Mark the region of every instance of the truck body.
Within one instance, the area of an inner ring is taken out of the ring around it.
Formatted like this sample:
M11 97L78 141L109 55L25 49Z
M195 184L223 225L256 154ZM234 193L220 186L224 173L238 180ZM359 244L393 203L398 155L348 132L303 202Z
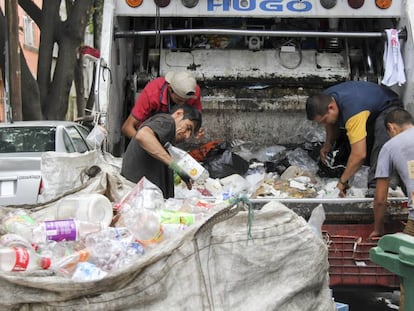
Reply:
M259 146L303 144L314 131L323 131L316 124L307 120L304 109L307 96L343 81L354 80L369 81L380 84L384 76L384 50L388 44L387 29L397 29L407 82L391 86L401 97L407 110L414 114L413 32L411 27L414 17L414 2L407 0L396 1L354 0L176 0L105 0L104 5L101 46L96 94L98 111L102 114L102 121L108 131L107 151L122 157L127 141L121 132L122 124L129 114L139 93L148 82L171 71L187 70L193 72L202 91L204 140L250 141ZM372 223L371 199L340 201L288 200L284 202L306 217L317 204L324 203L328 222L340 224ZM391 203L388 218L390 223L403 221L408 214ZM349 283L340 279L337 284L365 285L356 273L359 284Z

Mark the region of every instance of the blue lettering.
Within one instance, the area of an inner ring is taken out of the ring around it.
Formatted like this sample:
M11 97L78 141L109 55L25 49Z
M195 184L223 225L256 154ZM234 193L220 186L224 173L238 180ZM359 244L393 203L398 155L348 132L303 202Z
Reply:
M283 11L282 3L281 5L282 0L265 0L260 3L260 9L264 11L268 11L279 12Z
M240 3L244 0L233 0L233 7L235 10L242 11L251 11L255 9L256 5L256 0L251 0L247 1L249 5L248 7L241 7Z
M307 12L311 10L312 8L312 4L308 1L302 1L294 0L287 3L287 8L289 11L296 12Z
M307 0L247 0L248 6L242 6L246 0L207 0L207 11L211 12L214 11L228 12L231 8L236 11L253 11L257 8L264 12L282 12L285 10L292 12L307 12L311 11L313 7L311 2Z
M219 1L222 3L215 3L214 4L215 0L208 0L207 6L207 10L210 11L214 11L214 8L217 7L222 7L223 9L223 11L229 11L230 7L230 0L225 0Z

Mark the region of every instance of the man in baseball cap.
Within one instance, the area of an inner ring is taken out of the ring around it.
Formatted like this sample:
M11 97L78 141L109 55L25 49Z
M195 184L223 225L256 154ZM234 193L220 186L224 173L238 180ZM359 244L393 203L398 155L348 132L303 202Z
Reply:
M173 106L184 104L194 106L197 110L201 111L202 107L200 95L201 91L192 73L184 70L179 72L169 72L163 77L156 78L148 83L144 88L137 99L133 108L130 114L122 126L122 132L129 138L135 136L137 130L142 123L151 116L157 113L162 112L168 113ZM203 135L205 130L201 129L194 135L200 139Z
M169 84L172 91L173 92L182 99L195 99L197 98L195 94L196 92L197 84L195 79L193 75L188 72L185 71L181 72L168 72L165 77L165 81Z

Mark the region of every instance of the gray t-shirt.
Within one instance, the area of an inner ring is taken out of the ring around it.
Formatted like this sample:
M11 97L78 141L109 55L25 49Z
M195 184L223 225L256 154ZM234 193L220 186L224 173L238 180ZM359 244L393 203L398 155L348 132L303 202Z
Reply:
M129 180L136 183L144 176L150 181L156 185L162 190L165 199L174 196L174 188L173 173L171 169L166 165L160 161L154 158L143 149L135 138L132 138L123 156L121 175L122 175ZM170 114L157 114L146 120L140 127L141 128L146 126L152 129L163 147L166 142L175 143L176 128L175 121Z
M408 197L409 217L410 219L414 219L414 212L412 198L411 194L414 190L414 176L410 177L408 164L410 161L414 161L414 127L402 132L388 141L382 148L379 154L375 178L389 178L394 168L395 169L404 183L406 187Z

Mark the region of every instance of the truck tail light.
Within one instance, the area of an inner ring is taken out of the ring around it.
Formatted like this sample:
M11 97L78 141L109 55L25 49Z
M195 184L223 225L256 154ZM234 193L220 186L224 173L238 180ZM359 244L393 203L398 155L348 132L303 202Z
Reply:
M138 7L142 4L143 0L126 0L126 2L129 6L134 8L137 7Z
M348 3L350 7L354 9L358 9L363 6L364 2L364 0L348 0Z
M154 0L155 4L160 7L165 7L169 5L170 4L170 0Z
M387 9L391 6L392 2L392 0L376 0L375 3L378 8L383 9Z
M182 0L182 4L186 7L188 8L192 8L196 6L197 5L199 1L197 0Z

